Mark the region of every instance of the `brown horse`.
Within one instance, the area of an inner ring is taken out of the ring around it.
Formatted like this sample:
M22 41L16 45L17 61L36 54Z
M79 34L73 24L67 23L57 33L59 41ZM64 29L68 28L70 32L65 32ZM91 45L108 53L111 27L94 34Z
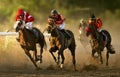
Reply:
M91 31L86 34L90 37L90 42L92 49L92 55L94 58L94 55L97 51L98 55L99 59L100 57L100 63L103 64L102 56L102 52L106 46L107 49L106 58L106 66L108 66L109 53L114 54L115 52L114 48L112 47L111 42L112 39L110 33L106 30L102 30L101 32L97 32L99 31L95 28L94 23L91 23L91 25L90 23L88 27L90 30Z
M35 29L37 36L38 39L36 41L34 33L25 27L25 23L24 25L23 22L20 20L18 21L17 22L16 32L19 32L19 38L20 38L19 42L22 48L24 49L25 53L30 59L36 68L38 68L37 64L35 63L39 60L40 60L40 63L42 63L42 58L43 48L46 48L46 43L44 37L44 36L37 28L33 28L34 31ZM37 42L39 44L41 48L40 49L40 59L39 59L38 59L36 46ZM31 50L34 51L34 57L32 57L29 51Z
M62 31L58 30L58 29L55 23L54 19L50 18L48 20L47 26L46 30L47 28L48 33L51 33L51 35L49 39L51 48L50 47L49 51L51 54L56 63L59 64L60 62L60 55L62 59L60 67L62 68L64 63L65 58L63 53L66 48L67 48L71 51L73 66L74 64L74 70L76 70L76 66L75 53L75 49L76 47L74 35L72 32L73 31L67 30L66 30L71 36L72 37L68 40L65 36ZM58 49L58 61L56 58L53 53L54 51L55 53Z

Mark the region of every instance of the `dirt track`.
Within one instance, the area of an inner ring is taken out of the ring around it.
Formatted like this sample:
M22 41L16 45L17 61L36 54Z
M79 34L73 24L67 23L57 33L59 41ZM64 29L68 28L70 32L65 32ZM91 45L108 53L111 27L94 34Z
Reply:
M26 69L22 70L18 69L12 70L4 70L0 71L0 77L57 77L55 76L62 77L119 77L120 75L120 70L118 69L112 69L108 68L110 69L106 68L108 69L93 70L89 70L89 71L84 70L76 72L69 70L57 70L59 69L53 70L45 70L47 69L37 71L32 69L30 70Z
M35 70L34 66L33 65L28 58L24 53L24 52L19 45L19 44L20 43L16 42L15 37L8 37L8 44L7 49L4 43L4 37L1 37L0 42L1 40L0 59L0 77L40 77L38 76L45 77L57 77L55 76L62 77L120 77L120 61L119 63L120 57L120 47L119 49L120 43L118 42L120 37L118 34L119 34L118 26L120 26L116 24L116 26L111 28L108 27L110 26L103 27L108 30L109 30L111 34L113 39L112 40L112 44L114 47L116 51L116 54L110 54L109 62L109 66L107 68L105 65L105 54L106 48L104 51L102 54L103 54L103 63L104 61L103 65L100 65L98 62L98 60L93 60L90 55L91 55L91 50L88 42L82 41L80 42L79 38L78 40L78 35L75 28L74 34L75 33L77 47L76 48L76 60L77 64L76 64L78 71L73 71L72 60L70 52L66 49L64 53L65 53L65 62L64 67L62 70L58 68L60 67L56 65L52 58L52 57L48 51L44 51L43 56L43 63L41 64L37 63L41 69L42 70ZM48 50L49 48L49 43L47 37L46 39L48 46ZM109 25L109 23L105 23L108 25ZM38 49L39 51L39 48Z

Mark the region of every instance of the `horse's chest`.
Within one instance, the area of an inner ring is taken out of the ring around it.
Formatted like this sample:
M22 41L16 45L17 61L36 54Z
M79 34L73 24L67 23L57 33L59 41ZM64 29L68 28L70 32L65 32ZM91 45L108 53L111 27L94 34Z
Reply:
M49 42L50 40L50 45L52 46L56 46L60 44L60 41L58 37L50 37Z
M21 47L28 50L34 50L35 48L35 44L33 42L32 44L28 42L21 44Z

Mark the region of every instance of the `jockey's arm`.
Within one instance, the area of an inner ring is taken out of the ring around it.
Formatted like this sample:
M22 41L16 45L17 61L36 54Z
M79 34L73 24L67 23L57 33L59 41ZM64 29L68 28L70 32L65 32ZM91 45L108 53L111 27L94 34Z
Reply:
M56 24L62 24L63 23L62 19L61 21L56 21Z
M26 23L29 22L33 22L34 20L34 18L32 17L28 18L27 17L25 21Z

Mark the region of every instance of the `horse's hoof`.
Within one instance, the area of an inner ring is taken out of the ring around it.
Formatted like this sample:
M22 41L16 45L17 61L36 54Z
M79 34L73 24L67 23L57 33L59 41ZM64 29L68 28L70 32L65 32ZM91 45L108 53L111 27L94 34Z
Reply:
M35 62L38 62L39 60L40 59L35 59Z
M79 70L75 69L73 70L77 72Z
M103 62L99 62L99 64L103 64Z
M59 65L59 61L56 61L57 65Z
M42 62L42 60L40 60L40 65Z
M106 63L106 66L108 66L108 63Z
M63 64L61 64L60 66L61 70L63 68Z

